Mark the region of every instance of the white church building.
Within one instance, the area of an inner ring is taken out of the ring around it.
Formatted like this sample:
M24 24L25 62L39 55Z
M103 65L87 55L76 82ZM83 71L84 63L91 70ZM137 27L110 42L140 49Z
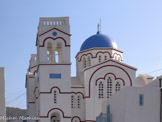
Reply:
M153 77L142 74L136 77L136 68L127 64L123 63L123 52L117 48L116 42L99 31L85 40L76 56L76 77L71 77L71 57L70 53L71 47L69 17L55 17L53 18L40 18L36 42L37 54L32 54L29 67L27 71L26 78L27 102L27 113L29 117L38 117L38 120L30 120L27 122L101 122L162 122L161 114L162 108L161 101L161 94L160 89L162 85L161 80L162 77L159 77L153 81Z

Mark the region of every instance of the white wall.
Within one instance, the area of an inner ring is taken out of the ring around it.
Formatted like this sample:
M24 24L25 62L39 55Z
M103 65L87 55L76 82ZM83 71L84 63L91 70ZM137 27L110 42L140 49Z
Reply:
M70 95L71 89L71 72L70 65L40 65L39 68L39 88L39 92L51 92L51 93L45 94L40 94L39 96L40 104L39 109L40 107L40 116L47 116L47 114L50 110L54 108L58 108L62 110L64 112L64 116L72 117L71 116L71 93ZM51 74L49 73L56 74L61 74L61 79L50 79L49 75ZM57 104L54 104L54 98L53 91L56 90L57 92ZM60 121L65 122L69 122L70 120L71 119L61 118L62 120ZM50 117L53 112L61 112L58 110L54 110L50 112L49 117ZM41 119L41 122L47 121L47 119ZM52 93L51 90L51 88L52 88L54 87L56 88L52 89ZM62 113L60 113L60 116L62 116Z
M110 98L103 102L102 108L102 112L105 113L106 113L106 109L109 104L110 106L111 111L112 115L112 118L113 122L153 122L159 122L160 120L160 89L157 87L124 87L122 90ZM144 106L139 106L139 94L143 94L144 96Z

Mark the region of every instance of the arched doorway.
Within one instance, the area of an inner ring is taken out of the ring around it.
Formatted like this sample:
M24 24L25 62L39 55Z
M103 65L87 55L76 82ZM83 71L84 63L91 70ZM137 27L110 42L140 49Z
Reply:
M60 121L60 117L59 113L52 113L51 116L51 121L49 122L62 122Z

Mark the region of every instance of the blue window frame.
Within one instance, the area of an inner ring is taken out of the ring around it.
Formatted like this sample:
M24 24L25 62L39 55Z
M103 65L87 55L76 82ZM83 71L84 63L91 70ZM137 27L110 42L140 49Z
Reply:
M143 94L139 94L139 106L144 106L144 95Z
M51 74L49 75L50 79L61 79L61 74Z

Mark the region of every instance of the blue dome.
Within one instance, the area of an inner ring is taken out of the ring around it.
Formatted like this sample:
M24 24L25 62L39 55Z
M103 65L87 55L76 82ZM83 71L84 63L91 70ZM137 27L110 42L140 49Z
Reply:
M80 51L86 50L92 48L117 48L117 46L116 42L107 36L103 34L100 33L100 32L96 32L98 33L94 35L85 40L80 49Z

